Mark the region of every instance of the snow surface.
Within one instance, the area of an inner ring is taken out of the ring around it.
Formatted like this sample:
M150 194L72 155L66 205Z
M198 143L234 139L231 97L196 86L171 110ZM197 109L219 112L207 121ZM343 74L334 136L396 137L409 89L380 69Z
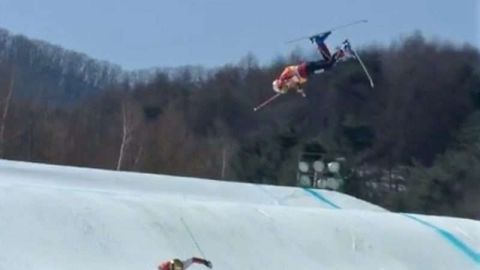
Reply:
M213 262L214 269L230 270L331 269L381 270L394 269L480 269L480 222L466 219L396 213L346 195L330 191L225 182L191 178L48 165L0 160L0 270L31 269L39 270L72 269L104 270L109 269L154 269L161 261L175 257L205 256ZM191 270L206 269L201 266L192 266Z

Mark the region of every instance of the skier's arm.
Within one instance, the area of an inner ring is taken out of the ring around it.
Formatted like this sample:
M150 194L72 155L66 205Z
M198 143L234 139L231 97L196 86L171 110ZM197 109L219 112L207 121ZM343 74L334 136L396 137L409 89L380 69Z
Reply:
M158 268L158 270L169 269L169 266L170 262L168 261L162 263L158 266L157 270Z
M301 85L306 82L306 79L301 77L298 71L299 66L287 66L283 71L277 80L278 82L277 84L278 90L277 92L284 94L290 90L294 90L300 87L300 85Z
M302 78L298 75L292 76L294 77L289 78L288 82L286 82L286 87L287 85L288 90L296 90L301 89L303 85L306 81L306 79Z
M195 257L191 257L193 258L188 259L184 261L183 260L184 268L184 269L188 268L190 266L194 263L201 264L205 265L207 267L212 268L212 266L211 262L202 258Z

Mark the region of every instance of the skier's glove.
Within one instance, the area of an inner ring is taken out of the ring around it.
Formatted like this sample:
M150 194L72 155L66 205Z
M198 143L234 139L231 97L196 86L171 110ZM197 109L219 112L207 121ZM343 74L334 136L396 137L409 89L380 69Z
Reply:
M206 262L205 260L205 266L209 268L212 268L212 263L211 262L207 260Z
M306 97L306 95L304 91L301 87L300 84L298 84L296 90L298 94L299 92L299 94L303 96L301 97Z

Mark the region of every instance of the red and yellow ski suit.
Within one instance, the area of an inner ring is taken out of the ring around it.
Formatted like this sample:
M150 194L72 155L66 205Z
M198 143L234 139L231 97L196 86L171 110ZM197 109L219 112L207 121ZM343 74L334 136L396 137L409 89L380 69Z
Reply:
M291 65L286 67L277 79L277 86L281 92L285 92L291 89L301 88L301 86L307 82L306 64L304 63L298 65Z

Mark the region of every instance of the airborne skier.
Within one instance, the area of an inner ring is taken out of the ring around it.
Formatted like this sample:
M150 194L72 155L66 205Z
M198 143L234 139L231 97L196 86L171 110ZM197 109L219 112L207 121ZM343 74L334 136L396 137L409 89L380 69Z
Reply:
M328 70L335 65L338 61L355 57L347 40L344 41L341 48L337 48L333 56L325 43L325 39L332 33L330 31L319 35L317 35L310 37L311 42L316 44L319 51L323 59L317 61L305 62L295 65L287 66L283 71L280 76L273 81L272 85L275 92L282 94L286 93L290 90L295 90L300 94L305 97L305 93L301 87L307 82L308 78L314 74L322 73Z
M323 59L317 61L305 62L295 65L286 66L281 75L272 82L272 88L276 93L272 96L257 106L253 108L254 112L265 106L281 95L286 93L289 91L295 91L305 97L306 96L303 90L303 86L312 75L322 73L330 69L338 62L352 58L358 61L369 81L371 87L374 88L374 83L368 71L363 62L355 50L353 50L348 40L343 41L341 47L337 47L335 51L332 55L325 43L326 38L335 30L357 24L368 22L365 20L359 20L343 25L338 26L322 33L289 41L288 43L297 41L308 38L313 43L315 43Z
M193 263L202 264L209 268L212 268L212 263L209 261L202 258L194 257L182 261L182 260L176 258L162 263L158 266L158 270L184 270L191 266Z

